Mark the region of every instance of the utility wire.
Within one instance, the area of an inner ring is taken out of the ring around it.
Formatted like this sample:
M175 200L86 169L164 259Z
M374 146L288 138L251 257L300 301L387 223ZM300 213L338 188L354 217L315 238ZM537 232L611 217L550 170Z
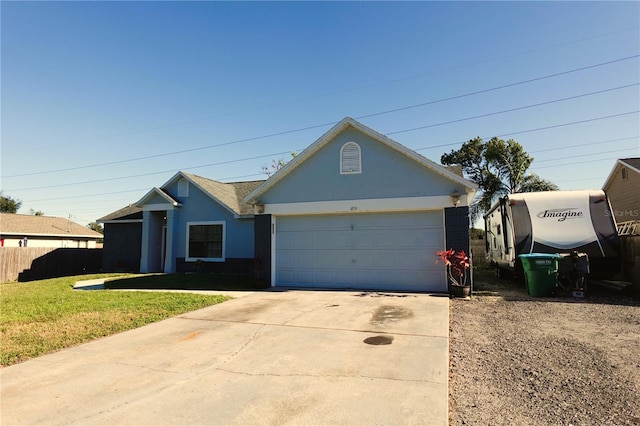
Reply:
M19 174L4 176L4 178L8 178L46 174L90 168L119 164L175 155L253 141L278 136L305 131L337 124L337 121L326 123L259 136L199 147L170 152L127 159L68 168ZM434 104L463 98L525 84L546 79L608 65L640 57L640 55L634 55L626 57L560 72L521 81L463 94L398 108L355 117L357 119L361 119L408 110ZM443 125L448 123L438 124ZM394 133L401 133L402 131Z
M175 172L175 169L155 172L103 179L46 186L15 189L6 190L9 191L21 191L79 185L84 184L104 182L161 174L171 172ZM509 133L509 135L532 132L554 128L579 124L612 118L638 113L640 110L637 110L606 116L597 117L578 121L549 126ZM191 170L195 168L209 167L215 165L221 165L239 162L253 159L283 155L291 151L285 151L280 153L270 154L254 157L232 160L209 164L183 168L183 170ZM228 180L260 175L258 174L247 175L223 179ZM451 144L438 145L441 147L451 145ZM419 149L420 150L431 149L432 147Z
M44 186L9 190L7 191L19 191L60 187L70 186L93 183L107 182L117 180L121 180L138 177L142 177L173 172L175 172L175 168L170 170L166 170L134 175L116 177L79 182L61 184ZM256 159L286 154L291 151L285 151L274 154L270 154L246 158L226 161L195 166L184 168L181 170L190 170L194 169L234 163ZM256 175L248 175L252 177Z
M640 112L640 110L632 111L618 114L606 116L571 122L556 125L541 127L520 131L496 135L496 137L502 137L545 130L561 127L569 126L579 124L623 116L633 114ZM466 140L462 142L457 142L438 145L416 149L414 151L419 151L450 146L459 145L467 141Z
M565 149L579 147L587 146L597 144L602 144L606 143L623 141L635 139L639 139L639 135L635 135L637 136L614 139L609 139L609 140L578 144L570 145L564 145L560 147L551 148L531 151L528 151L529 154L535 153L552 151Z
M561 46L573 44L595 39L606 37L629 31L638 30L638 26L615 31L554 44L479 61L449 67L402 77L352 88L337 90L322 94L277 103L258 106L239 111L232 112L206 117L167 124L150 128L141 129L104 136L87 139L80 143L90 142L157 130L191 124L234 115L242 114L253 111L296 103L304 101L312 100L343 93L347 93L384 85L397 82L409 80L470 67L481 64L489 63L513 57L520 56Z
M567 166L569 165L586 164L596 162L600 162L604 160L613 160L619 157L609 157L604 159L602 158L595 160L591 160L560 164L548 166L536 167L532 165L532 169ZM256 174L246 175L217 179L220 180L230 180L258 176L262 176L262 174ZM626 151L636 148L630 148L628 149L601 152L594 154L581 155L581 156L596 155L615 152ZM586 179L573 179L571 180L567 180L553 181L558 183L562 182L581 181ZM74 210L77 212L83 212L96 211L96 209L86 209L82 210ZM570 158L574 158L577 156L573 156L569 157L559 158L557 160ZM588 180L600 180L603 178L588 178ZM26 202L46 201L48 200L31 200ZM66 197L69 198L86 197L88 196L78 196L76 197ZM139 190L134 191L144 191L149 189L147 188ZM132 191L122 191L125 192L134 192ZM91 194L94 195L101 195L99 194ZM125 201L127 199L121 199ZM111 201L117 201L116 199Z
M617 157L609 157L605 158L601 158L596 160L591 160L575 162L560 164L543 166L539 167L531 167L535 169L540 169L554 167L562 167L571 165L584 164L597 162L601 162L605 160L615 160L619 158Z
M434 104L454 100L476 95L511 87L551 78L600 66L607 65L618 62L635 58L640 55L633 55L635 56L626 57L611 61L566 71L530 79L508 84L455 96L422 103L385 111L361 116L357 119L368 118L385 114L402 111L410 109Z
M488 113L444 122L397 131L386 133L386 135L390 135L403 133L446 125L495 115L541 106L580 98L622 89L639 85L640 83L631 84L584 94L542 102L495 112Z
M81 198L85 199L91 197L102 195L106 195L119 194L127 192L135 192L148 191L150 188L143 188L143 189L95 194L82 195L66 197L61 197L50 199L30 200L24 201L30 203L48 201L53 201L65 199ZM638 148L623 148L625 149L611 150L594 153L578 155L572 155L568 157L560 157L552 159L542 160L534 160L535 165L543 162L554 161L559 161L566 160L570 158L575 158L592 156L597 155L628 151L633 150ZM225 180L259 176L264 176L261 174L254 174L250 175L246 175L238 177L233 177L218 179L220 181ZM126 199L119 198L112 200L99 200L102 201L107 201L112 202ZM607 141L602 141L600 142L596 142L589 144L584 144L584 145L601 144ZM553 150L564 149L565 147L553 148ZM548 166L538 167L543 168ZM584 146L582 145L575 145L578 146ZM532 168L534 165L532 162ZM579 178L574 180L580 180Z
M70 199L81 198L85 199L89 197L118 194L133 192L148 191L149 187L135 189L122 191L116 191L78 195L63 197L58 197L46 199L24 200L23 202L29 203L51 201L65 200ZM601 145L609 143L636 139L640 136L637 135L636 136L599 141L570 145L564 145L560 147L538 150L528 151L529 154L543 152L554 151L578 147L581 147L593 145ZM436 146L439 147L454 145L459 145L467 141L462 141ZM263 174L253 174L235 178L241 178L259 176ZM228 176L228 178L222 178L216 179L221 181L235 179ZM278 155L284 155L281 153L274 153L267 156L274 157ZM535 160L536 164L549 160ZM437 147L431 147L429 148L422 148L418 150L432 149ZM199 167L197 166L192 168L188 168L188 170ZM567 157L557 158L558 159L563 159Z
M590 143L571 145L566 145L559 147L551 148L542 150L528 151L529 154L534 153L550 151L564 149L572 147L578 147L591 145L596 144L612 142L626 140L636 139L640 136L636 135L637 136L623 138L600 141ZM467 140L449 143L414 149L414 151L421 151L445 147L453 146L457 146L468 142L468 138ZM512 133L508 133L495 136L499 138L516 134L523 132L528 132L538 130L546 130L547 126L543 128L531 129ZM568 123L565 125L579 124L583 122L576 122L574 123ZM490 137L483 137L480 139L488 139L494 136L489 136ZM557 126L551 126L548 128L554 128Z
M597 155L607 154L616 152L620 152L634 150L638 151L638 147L628 148L619 149L587 154L573 155L570 157L561 157L550 159L540 160L536 160L532 163L538 164L540 163L552 161L559 161L564 160L568 158L576 158L592 156ZM546 167L548 166L543 166Z

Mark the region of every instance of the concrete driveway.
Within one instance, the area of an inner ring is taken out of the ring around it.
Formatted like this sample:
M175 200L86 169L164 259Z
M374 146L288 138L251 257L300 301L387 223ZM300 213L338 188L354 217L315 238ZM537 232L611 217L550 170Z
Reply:
M438 295L345 291L290 291L260 292L56 353L0 370L1 424L129 425L158 424L188 425L197 424L398 424L447 425L448 411L448 298Z

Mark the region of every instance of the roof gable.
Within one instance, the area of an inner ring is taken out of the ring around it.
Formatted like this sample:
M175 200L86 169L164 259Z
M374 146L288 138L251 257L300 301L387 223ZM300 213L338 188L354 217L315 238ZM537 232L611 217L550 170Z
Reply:
M624 159L618 159L604 183L602 187L603 190L607 191L614 180L619 170L623 167L627 167L627 170L630 170L640 175L640 158L626 158Z
M235 182L225 183L206 178L193 174L180 171L167 181L162 187L153 189L135 204L139 207L153 202L154 197L161 197L163 201L167 202L176 207L183 205L169 193L169 189L173 187L180 179L185 179L192 185L212 200L223 207L236 216L253 216L253 207L243 201L246 196L264 182L263 180L257 181Z
M72 221L66 218L45 216L26 215L7 213L0 213L0 234L4 235L37 236L76 237L83 237L91 239L103 238L103 235L86 227Z
M624 159L620 159L619 161L623 163L637 173L640 173L640 158L626 158Z
M167 203L175 207L182 205L169 194L160 188L155 187L142 197L136 204L136 206L141 207L148 204L157 204L159 200L159 202L163 203Z
M264 182L263 180L256 181L236 182L225 183L206 178L197 175L181 172L179 174L219 204L223 206L237 216L253 215L253 207L243 201L244 197Z
M379 143L391 149L419 165L436 173L444 178L463 186L469 192L474 192L478 189L474 183L464 178L408 148L377 132L347 116L293 159L261 185L249 194L243 201L254 204L258 202L260 196L276 185L340 134L350 128L352 128Z

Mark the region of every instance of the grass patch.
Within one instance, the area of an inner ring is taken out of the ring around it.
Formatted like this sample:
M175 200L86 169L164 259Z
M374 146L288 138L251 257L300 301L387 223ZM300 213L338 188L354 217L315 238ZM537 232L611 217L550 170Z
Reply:
M76 281L109 277L109 274L58 278L24 283L0 283L0 365L7 366L51 352L138 327L190 311L224 302L229 297L200 294L168 292L122 292L100 291L76 291L72 289ZM149 280L160 279L164 276L150 276ZM116 282L127 280L123 278L116 278Z

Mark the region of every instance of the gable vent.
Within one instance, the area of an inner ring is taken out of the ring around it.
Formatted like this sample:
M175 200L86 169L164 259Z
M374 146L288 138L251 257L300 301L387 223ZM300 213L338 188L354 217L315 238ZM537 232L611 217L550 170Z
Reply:
M178 182L178 197L188 197L189 195L189 182L185 178L181 178Z
M340 174L357 174L361 173L361 152L360 148L358 144L354 142L346 142L342 147L340 153Z

